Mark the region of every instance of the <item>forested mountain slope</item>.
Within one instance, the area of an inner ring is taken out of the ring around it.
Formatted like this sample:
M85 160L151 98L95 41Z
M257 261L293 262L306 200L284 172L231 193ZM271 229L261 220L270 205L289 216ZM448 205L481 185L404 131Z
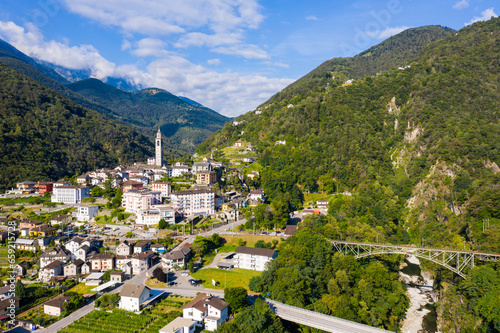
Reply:
M159 125L166 139L164 145L165 155L170 157L193 152L196 146L214 132L222 127L228 118L193 102L186 101L161 89L146 89L137 93L121 90L95 79L87 79L73 83L70 83L47 65L41 64L21 52L6 42L0 40L0 62L29 77L43 85L71 99L82 106L96 111L113 119L122 124L131 126L146 136L153 142ZM126 88L131 88L122 80L110 78L109 84L122 85Z
M499 88L500 18L467 27L425 47L407 68L390 70L377 76L366 76L346 85L344 78L334 75L323 85L311 90L306 94L271 100L261 108L262 114L250 112L237 118L238 126L228 124L198 148L199 152L207 152L213 147L228 145L240 138L257 146L264 169L261 178L263 187L271 200L281 201L291 209L301 206L304 192L334 193L338 184L340 191L348 190L356 195L349 197L338 197L329 208L336 222L331 237L340 237L340 232L352 239L372 241L382 236L384 241L420 244L423 238L428 245L456 247L500 252L500 177L498 165L500 160ZM481 221L490 217L490 228L483 232ZM278 140L286 140L286 145L274 144Z
M129 127L119 124L95 111L86 109L81 106L0 63L0 157L0 191L14 186L17 181L28 180L56 180L64 176L70 176L101 167L112 167L122 163L144 160L153 153L153 145L146 137Z
M87 79L67 85L68 88L93 102L111 110L125 121L131 124L145 134L153 136L159 126L163 134L167 139L167 143L184 153L193 152L196 146L202 142L210 135L222 127L229 119L208 108L191 104L172 94L162 89L148 88L136 93L122 91L106 84L96 79Z

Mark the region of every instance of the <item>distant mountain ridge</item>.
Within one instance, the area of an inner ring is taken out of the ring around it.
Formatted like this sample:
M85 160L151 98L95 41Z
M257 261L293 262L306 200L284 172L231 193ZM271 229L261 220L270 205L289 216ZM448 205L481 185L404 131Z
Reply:
M160 127L166 138L164 146L165 154L173 157L188 153L192 153L197 145L214 132L219 129L230 119L189 99L182 99L165 91L156 96L141 93L124 79L116 78L107 78L108 85L97 79L87 79L71 83L57 72L66 70L57 66L50 66L42 64L27 56L6 42L0 40L0 61L19 72L32 78L43 85L71 99L82 106L95 110L109 117L122 124L132 126L148 137L153 142L157 128ZM89 76L89 72L84 70L80 71L69 70L65 75L73 78ZM121 87L127 91L113 87L112 84Z
M122 125L95 111L84 108L67 98L0 63L0 147L0 191L15 186L16 182L27 180L57 180L66 176L72 176L101 167L113 167L119 164L145 160L152 155L154 146L146 137L130 127Z

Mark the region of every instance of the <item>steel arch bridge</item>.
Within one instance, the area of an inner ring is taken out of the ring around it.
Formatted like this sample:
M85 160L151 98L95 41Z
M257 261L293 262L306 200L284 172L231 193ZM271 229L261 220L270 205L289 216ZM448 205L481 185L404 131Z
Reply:
M485 253L479 252L451 250L445 249L427 248L408 246L380 244L364 243L341 241L331 241L337 251L346 255L353 255L356 259L373 255L384 254L392 254L413 255L420 258L434 262L454 272L463 278L467 278L463 272L466 267L474 267L474 260L485 261L500 261L500 254Z

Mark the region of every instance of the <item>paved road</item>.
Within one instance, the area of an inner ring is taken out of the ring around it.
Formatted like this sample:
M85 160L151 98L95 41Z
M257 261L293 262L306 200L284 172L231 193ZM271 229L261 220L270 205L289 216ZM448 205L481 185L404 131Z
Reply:
M70 315L60 320L46 328L41 330L37 330L37 332L44 333L52 333L57 332L62 329L69 325L75 321L83 317L94 310L94 302L91 303L81 308L74 312Z

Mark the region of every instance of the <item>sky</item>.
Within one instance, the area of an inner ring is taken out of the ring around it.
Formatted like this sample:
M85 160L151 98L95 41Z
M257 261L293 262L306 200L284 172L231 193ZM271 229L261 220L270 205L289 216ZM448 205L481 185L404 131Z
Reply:
M89 70L92 77L104 80L108 77L121 77L141 88L152 87L162 88L176 95L188 97L224 115L233 117L252 110L285 87L331 58L352 56L408 28L430 25L443 25L458 30L471 23L497 16L500 11L499 0L362 0L348 1L326 0L39 0L0 0L0 37L33 58L75 70Z

